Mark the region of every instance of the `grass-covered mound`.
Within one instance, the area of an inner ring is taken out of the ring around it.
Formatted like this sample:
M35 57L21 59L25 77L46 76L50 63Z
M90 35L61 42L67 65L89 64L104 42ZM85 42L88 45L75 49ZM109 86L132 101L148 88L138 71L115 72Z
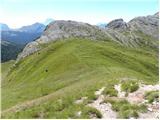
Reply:
M84 96L92 98L95 91L103 86L107 86L107 84L112 82L116 84L118 82L114 82L122 78L134 78L144 83L153 84L158 82L158 63L157 52L153 50L153 51L146 48L128 48L117 44L113 42L105 41L94 41L85 39L71 38L73 39L55 41L55 42L43 45L43 49L23 59L13 66L5 78L2 82L2 110L5 110L14 106L18 104L29 102L30 100L37 99L38 105L31 105L27 108L23 109L16 113L10 112L3 114L2 118L70 118L89 118L90 116L85 114L88 108L83 103L79 105L75 104L75 100L76 100ZM49 95L51 97L47 97L44 102L40 102L39 98ZM76 112L82 111L81 116L76 116Z

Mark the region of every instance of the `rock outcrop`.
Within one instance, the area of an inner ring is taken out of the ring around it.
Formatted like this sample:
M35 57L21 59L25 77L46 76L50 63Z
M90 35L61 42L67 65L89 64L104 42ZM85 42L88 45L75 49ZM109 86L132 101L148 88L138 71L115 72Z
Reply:
M124 19L118 19L111 21L106 27L106 28L111 29L118 29L116 30L121 29L126 29L127 27L127 23L122 20Z
M156 39L160 38L159 37L159 29L158 31L159 23L159 13L155 13L157 14L147 16L145 17L138 17L133 19L128 23L132 30L135 30L143 32L143 33L151 36L155 38Z
M28 43L24 49L23 49L22 53L19 54L17 60L17 62L21 59L39 50L40 50L39 43L37 41L33 41L33 42Z
M145 17L138 17L133 19L127 23L122 20L124 19L117 19L112 21L106 26L106 30L111 36L122 44L127 46L134 47L144 45L142 46L147 46L155 48L158 48L159 29L159 13L155 13L157 14L147 16Z

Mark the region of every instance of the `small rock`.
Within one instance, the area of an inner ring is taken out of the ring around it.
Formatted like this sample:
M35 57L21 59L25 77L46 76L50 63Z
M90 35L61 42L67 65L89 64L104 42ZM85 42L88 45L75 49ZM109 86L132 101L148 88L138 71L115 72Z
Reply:
M95 95L101 95L105 88L106 87L102 87L102 88L95 92Z
M136 119L133 117L129 118L132 119Z
M147 108L149 112L150 110L152 112L153 111L152 108Z
M76 116L80 117L82 112L80 111L79 110L76 114Z
M151 104L157 104L157 102L155 101Z
M85 100L87 99L87 97L83 97L80 99L75 101L76 104L80 104L81 103Z

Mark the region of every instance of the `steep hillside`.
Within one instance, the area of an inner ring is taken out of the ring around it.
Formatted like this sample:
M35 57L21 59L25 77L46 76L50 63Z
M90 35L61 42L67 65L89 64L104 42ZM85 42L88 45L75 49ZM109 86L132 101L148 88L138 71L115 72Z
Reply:
M4 80L6 75L7 75L10 70L11 66L14 64L15 60L10 60L10 61L3 63L1 63L1 79Z
M123 47L115 43L107 41L97 41L99 40L92 41L88 39L83 39L73 38L68 40L61 40L48 44L42 45L43 49L38 52L31 55L20 61L12 67L8 74L6 78L2 83L2 110L6 111L3 115L3 117L12 118L34 118L39 117L39 112L43 112L43 118L67 118L71 117L79 118L75 116L75 112L83 107L84 116L79 117L82 118L87 118L90 116L84 112L88 109L85 104L79 105L74 104L75 100L85 96L89 97L89 99L95 99L94 91L100 88L109 84L116 84L123 79L135 79L141 83L150 84L154 84L158 82L158 64L157 53L153 51L146 51L142 49L136 49ZM11 108L11 107L22 103L18 109L17 107L12 110L7 112L7 108ZM35 98L35 103L30 102L30 100L34 100ZM57 101L62 100L63 105ZM45 97L43 96L48 96L43 99L40 97ZM20 111L15 113L18 110Z

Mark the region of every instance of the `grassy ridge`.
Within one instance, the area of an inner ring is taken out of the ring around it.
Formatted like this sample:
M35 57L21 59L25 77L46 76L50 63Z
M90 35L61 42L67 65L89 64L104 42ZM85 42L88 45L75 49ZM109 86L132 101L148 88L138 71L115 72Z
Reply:
M149 84L153 84L158 82L158 61L157 57L156 52L152 52L139 48L127 48L119 45L112 42L106 41L93 41L85 39L72 38L68 40L61 40L48 44L44 45L42 50L29 56L22 60L13 67L12 68L5 79L2 83L2 109L4 110L10 107L23 102L34 99L53 93L55 93L53 98L38 106L35 106L15 114L11 113L5 115L2 117L19 118L36 118L41 110L44 114L43 118L69 118L67 117L78 118L75 115L75 111L82 110L84 112L89 108L86 108L84 104L80 105L75 105L74 101L80 97L87 96L91 99L95 91L111 82L116 83L118 79L125 78L135 78L140 81ZM62 110L58 110L53 106L59 105L58 99L61 99L64 103L62 106ZM90 118L84 113L82 118ZM50 106L51 104L51 108L47 108Z

